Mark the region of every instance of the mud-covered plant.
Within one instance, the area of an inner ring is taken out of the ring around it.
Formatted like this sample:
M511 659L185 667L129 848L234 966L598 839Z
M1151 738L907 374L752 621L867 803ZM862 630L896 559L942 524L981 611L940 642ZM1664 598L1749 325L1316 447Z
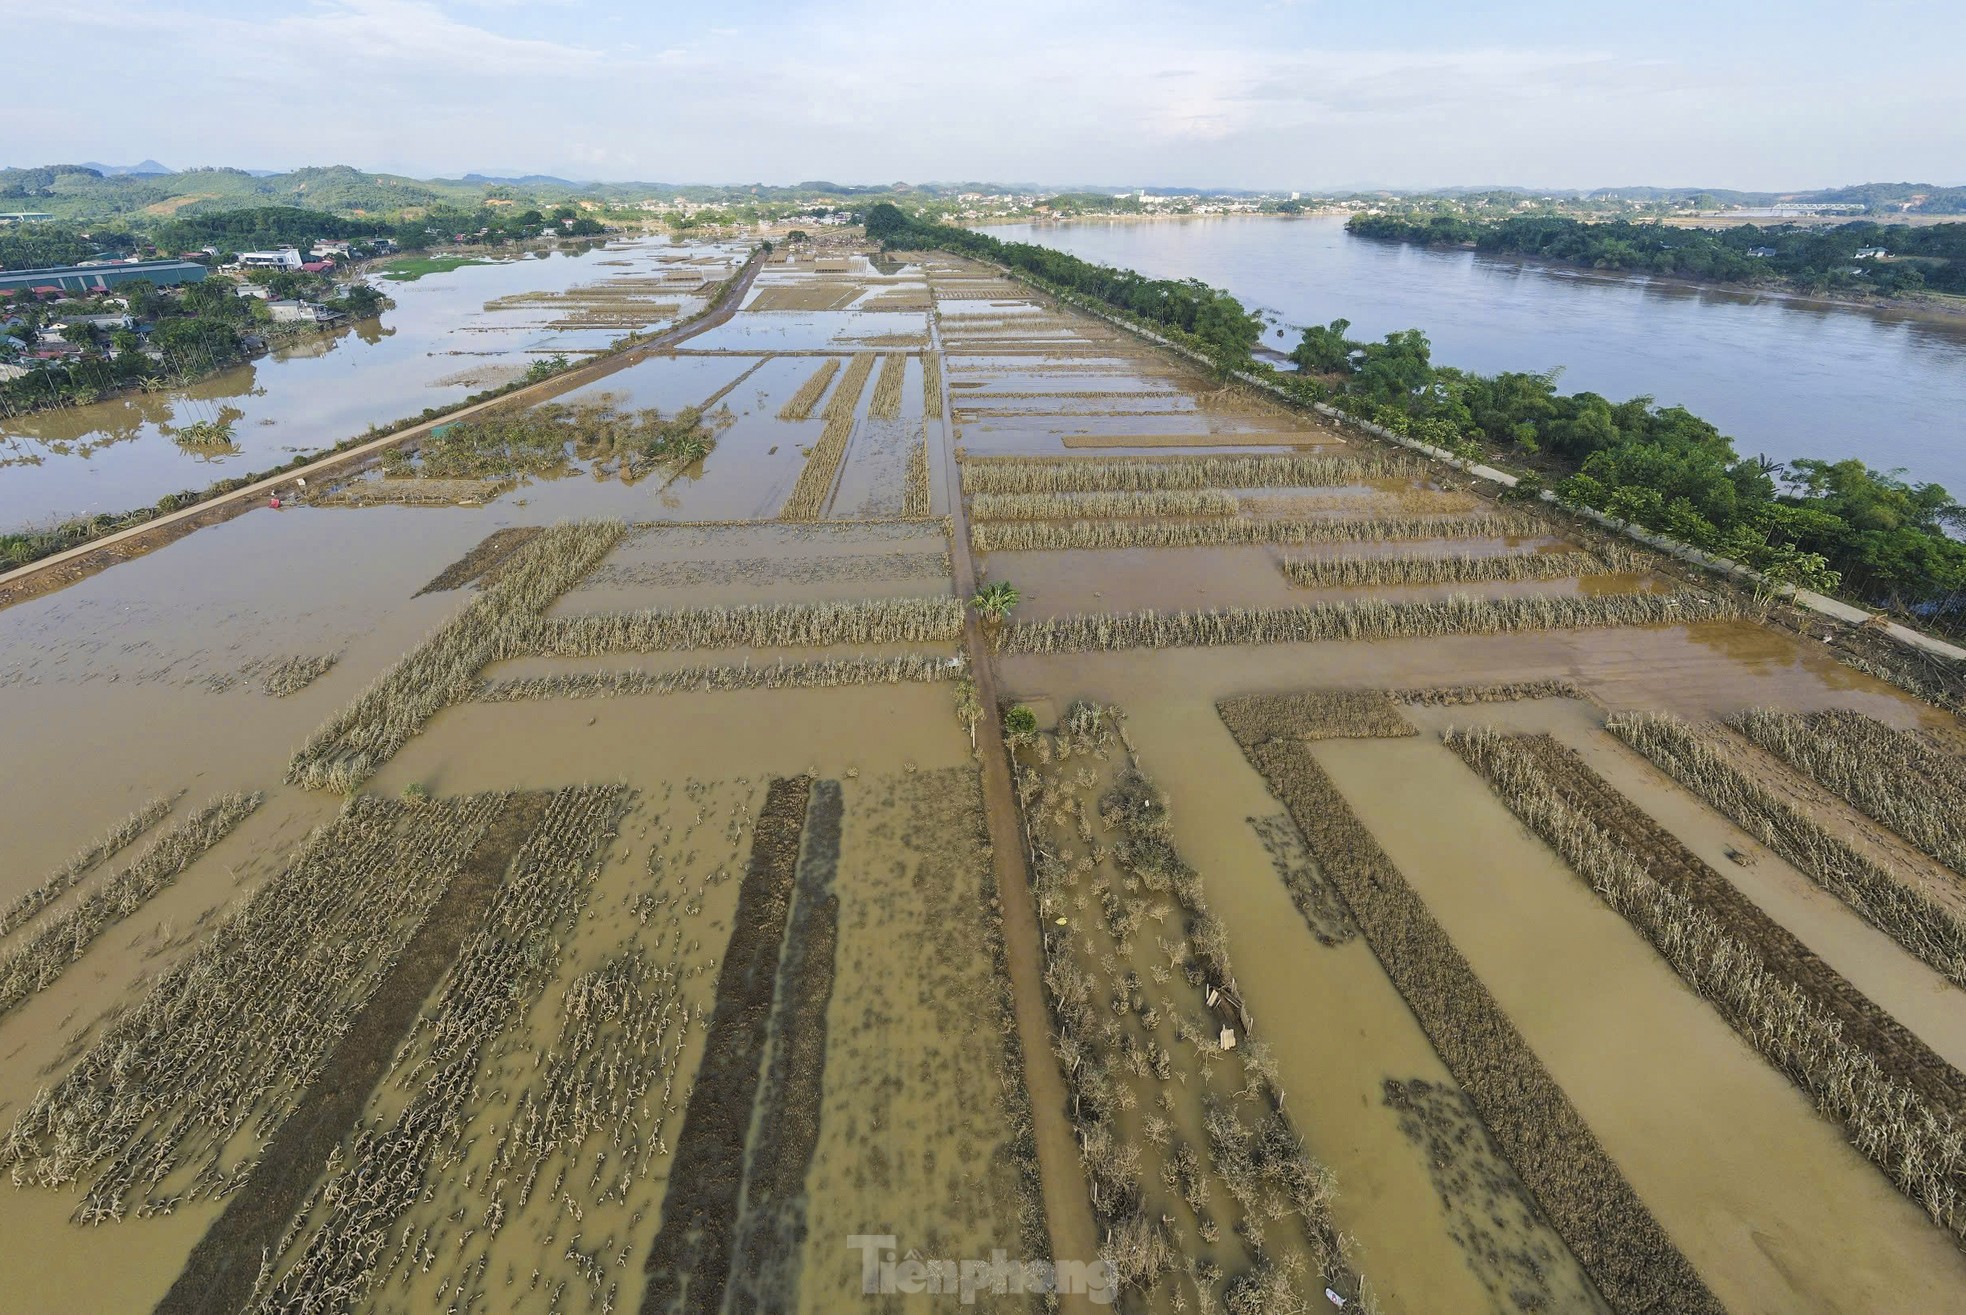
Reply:
M972 748L976 747L976 727L985 711L973 678L966 674L959 677L955 683L955 711L958 721L970 735Z
M1141 648L1361 640L1460 634L1502 634L1551 629L1695 622L1733 617L1739 612L1726 601L1703 594L1626 594L1589 597L1531 596L1485 599L1459 594L1441 600L1397 601L1369 598L1288 608L1236 608L1207 611L1067 615L1005 627L999 640L1003 651L1014 653L1096 652Z

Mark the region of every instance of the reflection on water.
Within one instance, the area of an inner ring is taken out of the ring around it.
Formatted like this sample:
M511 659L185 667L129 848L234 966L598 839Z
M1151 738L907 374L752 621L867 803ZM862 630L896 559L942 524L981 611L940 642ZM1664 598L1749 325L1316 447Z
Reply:
M999 226L987 230L1002 240L1030 241L1157 276L1202 278L1298 324L1349 318L1353 336L1372 337L1415 326L1425 329L1440 363L1487 372L1564 367L1563 389L1596 391L1618 400L1642 394L1687 407L1732 435L1743 453L1764 452L1778 460L1855 457L1966 493L1966 318L1935 318L1904 310L1861 311L1775 295L1546 267L1461 251L1434 251L1350 238L1339 218L1297 220L1245 218L1144 223ZM1295 336L1270 331L1269 343L1287 350Z
M190 386L132 395L36 416L0 420L0 530L43 524L73 515L124 511L185 489L202 489L217 479L256 472L431 407L446 405L505 380L543 356L599 350L637 324L603 329L553 326L566 312L550 300L525 298L604 280L657 278L684 253L665 238L532 254L386 286L397 305L381 317L310 336ZM233 423L233 446L192 449L173 442L172 433L199 422ZM647 301L651 324L694 311L701 298L664 293L667 310ZM697 258L742 254L727 244L689 247Z

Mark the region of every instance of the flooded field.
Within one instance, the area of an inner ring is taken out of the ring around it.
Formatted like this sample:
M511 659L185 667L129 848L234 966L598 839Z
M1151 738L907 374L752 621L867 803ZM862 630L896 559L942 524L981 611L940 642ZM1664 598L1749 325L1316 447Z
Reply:
M34 416L0 419L0 529L37 526L84 514L120 513L181 491L200 490L221 479L261 471L383 425L509 382L534 363L561 355L575 361L629 333L659 328L693 312L743 258L744 248L721 244L673 245L666 240L631 240L579 245L479 263L405 282L375 282L397 304L377 318L329 329L186 387L133 394ZM203 420L228 423L234 439L223 448L182 446L172 437L180 428Z
M904 1311L923 1301L1157 1311L1966 1311L1966 756L1958 722L1881 678L1878 662L1643 553L1241 392L986 268L945 256L893 258L832 240L770 256L732 318L541 406L473 416L279 511L259 508L0 613L0 716L17 751L0 800L0 1242L10 1311ZM619 332L639 313L577 278L498 294L538 335ZM606 269L686 303L743 251L648 246Z

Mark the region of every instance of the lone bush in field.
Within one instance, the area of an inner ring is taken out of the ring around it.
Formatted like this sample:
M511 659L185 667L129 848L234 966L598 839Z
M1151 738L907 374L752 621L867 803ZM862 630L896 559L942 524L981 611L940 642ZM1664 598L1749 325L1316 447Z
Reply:
M1017 589L1007 581L997 581L982 586L972 598L971 604L985 621L1000 624L1006 620L1021 600Z

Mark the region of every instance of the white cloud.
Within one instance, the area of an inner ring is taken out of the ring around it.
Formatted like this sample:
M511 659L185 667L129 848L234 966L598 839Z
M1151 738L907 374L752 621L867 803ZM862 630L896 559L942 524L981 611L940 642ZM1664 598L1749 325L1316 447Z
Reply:
M1808 71L1809 96L1791 95L1800 73L1791 60L1634 51L1629 34L1606 27L1602 43L1487 39L1477 44L1397 39L1382 29L1343 36L1346 11L1272 4L1225 24L1218 11L1164 0L999 0L988 8L808 0L758 11L744 0L705 10L570 0L548 6L511 0L317 0L270 16L237 0L159 0L110 12L51 6L0 10L0 38L23 49L76 34L138 36L176 80L169 113L135 124L116 98L77 98L54 64L14 63L15 105L61 107L18 114L6 150L27 160L155 156L173 163L295 164L341 161L428 175L508 162L539 170L667 180L972 179L1306 186L1347 183L1708 181L1737 186L1803 185L1887 174L1950 178L1966 172L1956 135L1905 133L1904 123L1958 122L1966 102L1938 59L1896 48L1888 85L1860 63Z

